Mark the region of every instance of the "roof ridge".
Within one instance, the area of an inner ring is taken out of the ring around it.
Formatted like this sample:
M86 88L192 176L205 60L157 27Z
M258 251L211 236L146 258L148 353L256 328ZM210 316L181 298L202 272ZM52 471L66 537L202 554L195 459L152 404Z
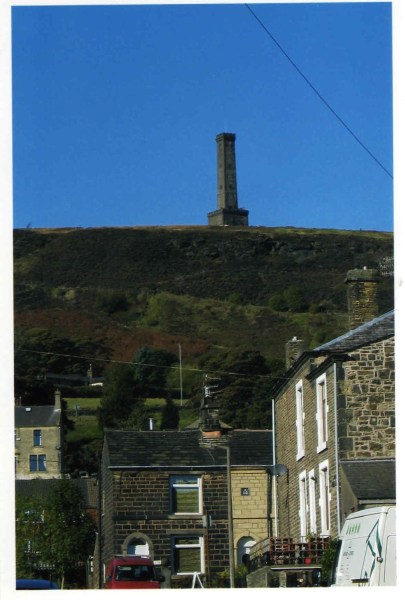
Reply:
M365 323L354 329L349 331L342 335L329 341L314 349L314 352L317 352L336 344L341 341L348 339L353 336L360 332L364 331L385 320L394 315L396 309L392 309L392 310L379 316L372 320Z

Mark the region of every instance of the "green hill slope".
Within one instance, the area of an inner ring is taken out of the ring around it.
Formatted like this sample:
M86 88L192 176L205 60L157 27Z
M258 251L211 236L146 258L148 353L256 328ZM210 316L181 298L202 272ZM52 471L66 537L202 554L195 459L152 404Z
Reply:
M393 237L391 233L358 231L311 230L271 228L145 227L42 230L16 230L14 237L16 326L26 329L38 327L69 337L85 335L104 339L111 349L113 358L129 360L142 344L174 350L182 341L184 361L192 361L210 348L227 349L236 348L261 350L267 357L284 358L284 342L293 335L303 336L311 347L347 330L345 275L349 269L360 266L377 267L382 258L393 254ZM303 305L298 311L276 311L269 308L269 300L292 286L301 290ZM381 313L393 306L392 279L384 278L380 286Z

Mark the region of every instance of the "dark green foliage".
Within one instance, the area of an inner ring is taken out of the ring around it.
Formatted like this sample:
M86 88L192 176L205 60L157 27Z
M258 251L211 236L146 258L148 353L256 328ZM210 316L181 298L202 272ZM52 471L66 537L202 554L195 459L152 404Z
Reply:
M170 370L169 367L178 362L178 358L173 353L163 349L152 349L147 346L143 346L137 353L134 359L134 371L136 379L142 391L142 395L145 397L149 395L155 397L166 395L165 392L167 377Z
M168 395L165 406L162 412L161 430L172 429L177 429L179 424L179 413L178 409L175 405L171 396L172 395Z
M103 388L103 395L97 413L99 425L102 429L115 427L118 423L128 419L134 408L140 401L140 393L139 386L136 380L133 367L123 364L113 364L106 370L106 383Z
M336 549L338 541L338 538L330 538L328 541L328 548L324 552L321 558L322 572L322 580L327 581L331 568L332 568Z
M273 310L278 311L282 311L286 310L286 305L285 300L283 294L279 293L278 293L271 295L268 300L268 306Z
M271 396L269 392L270 387L274 380L271 373L278 374L284 368L281 361L273 362L271 369L262 355L256 351L243 351L241 352L231 352L208 359L203 366L209 375L218 380L210 380L218 386L220 406L220 419L232 427L267 429L271 427Z
M228 298L228 302L235 304L241 304L242 298L241 294L236 292L232 292L229 296Z
M75 338L70 338L59 336L43 328L22 329L16 326L14 335L15 355L15 395L22 398L22 405L41 405L54 404L54 386L45 382L45 373L52 373L85 376L89 365L89 358L101 358L105 359L110 356L111 350L106 344L104 340L97 337L91 339L87 337ZM104 364L95 362L93 376L101 375Z
M17 578L35 578L39 572L40 562L40 555L36 552L41 549L44 543L43 518L43 504L40 498L35 496L23 497L17 496L16 499L16 572Z
M142 398L138 398L136 404L127 418L122 420L117 420L116 424L120 429L127 430L127 429L134 430L142 430L144 431L149 429L149 413L145 406L145 402Z
M47 500L32 497L26 498L17 498L16 507L16 537L17 577L24 577L37 576L38 572L39 562L50 565L53 577L58 578L60 587L64 587L66 574L77 569L77 563L86 561L93 551L96 531L94 520L82 509L83 501L81 492L69 479L62 479L52 488ZM33 540L29 553L25 552L28 540Z
M301 289L297 286L290 286L284 291L283 296L287 309L292 312L300 312L304 310L307 306Z
M96 300L96 307L101 310L108 314L112 314L117 312L124 311L128 310L129 305L125 293L113 290L104 290L97 293Z
M63 588L65 575L69 569L74 568L77 562L86 561L94 550L95 532L95 524L92 518L82 509L83 499L81 491L67 479L62 479L53 487L45 504L44 525L44 536L46 543L40 551L44 561L52 564Z

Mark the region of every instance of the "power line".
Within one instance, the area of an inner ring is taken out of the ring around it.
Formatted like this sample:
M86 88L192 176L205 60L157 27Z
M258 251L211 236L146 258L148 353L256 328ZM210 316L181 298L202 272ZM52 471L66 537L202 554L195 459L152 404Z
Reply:
M123 364L131 366L137 365L158 368L179 370L180 366L169 366L127 361L122 361L92 357L86 357L78 355L74 355L32 350L26 349L18 349L18 352L25 352L46 355L80 359L88 361L96 361L113 364ZM199 368L185 367L183 364L182 370L204 373L209 373L236 376L275 379L286 379L283 377L275 377L271 375L263 375L244 373L232 372L217 370L197 369Z
M248 4L245 4L246 7L268 35L296 70L326 106L353 137L384 171L393 179L393 176L382 164L368 149L355 134L346 124L317 90L314 86L302 72L269 31L258 17L253 11Z
M115 364L123 364L131 366L138 365L156 368L173 369L178 370L181 368L177 366L168 366L126 361L121 361L109 359L104 359L93 357L87 357L75 355L53 353L51 352L37 351L25 349L19 349L18 352L25 352L48 355L82 359L88 361L96 361ZM233 372L217 370L197 369L199 368L185 367L183 365L181 369L195 372L199 372L203 374L214 374L227 375L239 377L251 377L265 379L291 381L296 381L297 377L289 377L258 374ZM376 387L377 391L380 390L379 386ZM169 388L173 390L177 388Z

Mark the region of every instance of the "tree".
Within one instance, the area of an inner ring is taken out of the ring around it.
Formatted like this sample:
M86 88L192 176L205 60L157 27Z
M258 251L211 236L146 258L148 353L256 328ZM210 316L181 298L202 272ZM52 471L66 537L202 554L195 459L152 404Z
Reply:
M144 399L139 398L133 409L127 419L121 421L117 421L117 425L120 429L124 429L147 430L149 427L149 414L146 408Z
M39 574L41 555L37 552L42 548L44 535L43 526L43 503L40 497L36 496L16 496L16 574L18 578L34 578Z
M83 497L80 489L67 479L62 479L52 488L45 505L44 518L44 546L41 550L41 555L43 560L52 564L55 572L60 581L60 586L63 590L66 573L74 568L78 562L85 562L93 551L94 547L96 529L94 521L90 515L84 512L83 505Z
M277 311L282 311L286 310L286 305L284 297L281 293L276 293L272 295L271 295L268 300L268 304L271 309Z
M220 408L220 419L232 427L248 428L255 411L253 401L255 388L259 385L261 380L260 376L269 375L269 368L263 355L258 351L232 351L225 354L208 358L201 367L205 369L218 379L215 383L218 387ZM269 424L262 417L260 427L268 428ZM257 417L254 422L257 423Z
M140 405L140 391L138 383L135 378L134 370L131 366L123 364L113 364L108 369L106 373L106 384L103 389L103 394L97 414L98 421L101 428L110 427L114 427L120 422L127 420L137 404Z
M96 527L93 518L83 510L83 498L80 489L67 479L63 479L56 482L46 500L31 497L17 500L17 537L16 543L17 557L17 576L37 575L39 567L48 566L52 573L59 581L60 587L64 589L66 576L75 571L78 563L85 562L92 553L94 548Z
M299 312L305 309L306 307L305 299L301 290L298 286L289 286L284 292L283 296L286 305L289 311L294 312Z
M164 349L153 349L145 345L139 350L134 358L135 365L134 368L135 377L142 392L143 397L149 395L153 396L166 395L165 391L168 373L170 369L169 367L178 362L177 356L171 352Z
M171 395L168 395L165 406L162 412L161 430L170 429L177 429L179 424L179 413L178 409L174 403Z

